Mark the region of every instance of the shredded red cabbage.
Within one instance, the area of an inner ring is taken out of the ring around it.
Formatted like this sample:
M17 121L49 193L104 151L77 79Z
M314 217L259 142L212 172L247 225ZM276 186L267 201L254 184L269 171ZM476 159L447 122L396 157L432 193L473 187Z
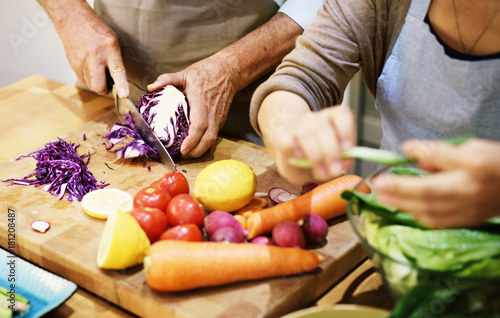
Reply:
M69 143L59 137L57 141L46 144L44 148L16 158L16 160L26 157L34 157L37 161L35 172L21 179L8 179L2 181L22 185L32 185L36 187L42 186L45 191L57 196L61 199L67 190L69 202L76 198L79 202L86 193L99 188L103 188L108 185L102 182L98 183L92 173L88 170L87 166L90 160L90 153L80 156L76 150L79 146L72 143Z
M106 150L111 150L114 146L129 137L134 139L121 147L115 150L115 158L122 158L126 159L144 156L151 160L159 160L159 154L143 140L138 133L133 123L128 115L124 115L126 123L115 123L107 134L104 136L110 145L106 145Z

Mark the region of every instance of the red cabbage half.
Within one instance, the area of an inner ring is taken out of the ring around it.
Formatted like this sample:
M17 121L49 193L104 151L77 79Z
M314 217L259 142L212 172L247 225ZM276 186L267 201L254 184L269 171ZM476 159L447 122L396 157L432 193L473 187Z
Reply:
M33 157L37 160L35 172L21 179L14 179L2 180L5 182L10 182L14 184L40 186L44 185L43 189L57 196L61 199L67 190L69 194L68 201L72 201L75 197L79 202L85 194L93 190L107 186L107 184L102 183L98 184L92 173L88 170L87 166L90 160L90 152L81 156L76 152L79 145L67 142L59 137L57 141L46 144L44 148L39 150L17 158L16 160L26 157Z
M172 158L179 156L181 143L187 137L189 126L189 107L185 95L172 85L168 85L149 93L143 94L139 101L138 109L140 113L163 144ZM133 124L128 116L125 116L126 123L116 123L105 136L109 143L108 150L112 148L115 144L124 140L129 136L136 140L128 143L124 146L115 151L115 156L119 158L132 158L141 156L145 156L153 160L158 160L158 154L142 140Z

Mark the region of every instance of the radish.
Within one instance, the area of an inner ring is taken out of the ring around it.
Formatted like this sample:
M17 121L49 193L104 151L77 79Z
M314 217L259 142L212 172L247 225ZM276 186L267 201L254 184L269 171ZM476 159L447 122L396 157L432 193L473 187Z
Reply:
M276 245L283 247L289 247L304 248L306 244L305 236L300 226L295 222L286 220L280 222L273 228L272 233L272 239Z
M244 238L248 233L248 231L244 229L238 221L231 213L224 211L213 211L205 217L204 222L204 226L207 236L210 238L218 229L226 227L232 227L239 231Z
M271 201L276 204L282 203L296 198L298 196L296 195L291 193L285 189L277 187L276 187L269 189L268 195Z
M317 183L309 182L308 182L303 184L301 190L301 194L304 194L310 191L319 185Z
M40 220L35 220L37 221L33 221L31 224L32 229L38 232L43 233L50 229L50 223L46 221Z
M299 218L296 223L300 226L304 233L307 243L314 245L323 245L326 241L326 237L328 233L328 224L323 218L316 214L310 213L312 214L307 214Z
M269 237L265 236L257 236L259 237L255 237L252 241L251 239L251 243L261 245L265 245L269 246L271 245L275 245L274 243Z
M223 227L218 229L210 236L210 241L215 242L241 243L245 241L244 235L237 229L233 227Z

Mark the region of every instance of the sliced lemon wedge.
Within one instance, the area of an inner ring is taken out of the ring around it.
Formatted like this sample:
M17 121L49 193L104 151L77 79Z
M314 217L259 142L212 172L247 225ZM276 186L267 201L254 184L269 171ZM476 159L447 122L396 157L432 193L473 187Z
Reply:
M118 211L114 211L109 214L100 242L97 259L97 264L99 268L121 270L142 263L151 245L148 237L137 221L130 214Z
M97 218L106 219L110 213L117 210L128 213L133 209L133 196L122 190L110 188L104 188L92 191L85 194L81 202L84 212L88 215Z

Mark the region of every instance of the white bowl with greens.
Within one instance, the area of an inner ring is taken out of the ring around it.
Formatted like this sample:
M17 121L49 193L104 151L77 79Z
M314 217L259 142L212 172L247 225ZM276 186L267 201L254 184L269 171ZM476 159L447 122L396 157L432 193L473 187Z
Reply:
M381 204L374 194L359 193L355 190L343 192L343 198L348 201L347 208L348 217L355 231L361 240L368 254L381 274L388 290L397 303L389 317L500 317L500 224L497 219L476 228L444 229L428 229L421 225L409 214ZM425 177L425 173L415 168L398 167L383 169L375 174L394 173L412 175L412 177ZM369 178L364 181L369 185Z

